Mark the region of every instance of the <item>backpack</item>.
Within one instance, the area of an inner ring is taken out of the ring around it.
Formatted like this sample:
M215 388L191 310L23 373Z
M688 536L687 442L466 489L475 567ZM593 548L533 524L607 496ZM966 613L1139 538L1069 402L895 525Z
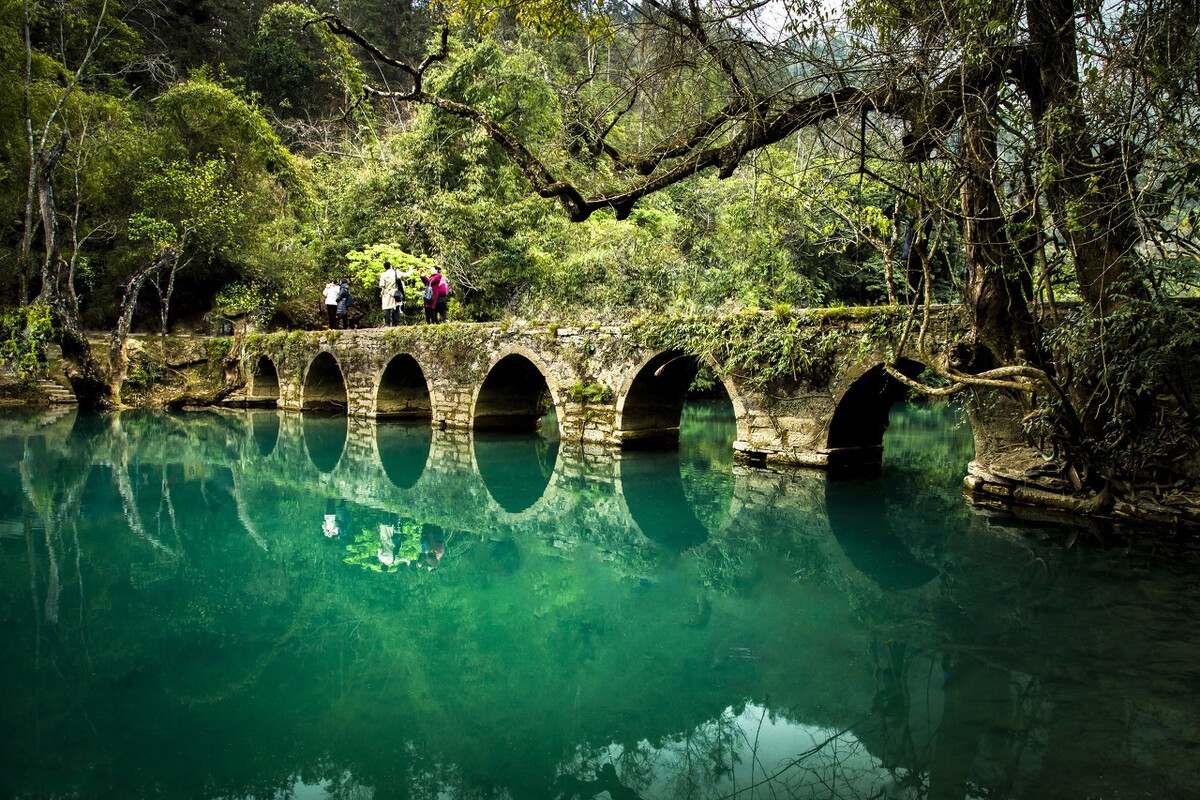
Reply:
M431 301L433 298L433 287L432 283L427 283L424 288L422 294L422 299L425 301Z

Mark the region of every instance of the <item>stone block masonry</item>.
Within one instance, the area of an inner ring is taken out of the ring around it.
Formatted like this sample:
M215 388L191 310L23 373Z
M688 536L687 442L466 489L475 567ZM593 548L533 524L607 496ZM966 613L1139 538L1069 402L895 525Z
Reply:
M733 406L737 425L735 449L739 459L752 463L828 467L834 454L839 464L852 463L857 454L877 461L890 404L905 394L880 365L899 361L918 373L930 354L893 352L897 341L895 311L858 309L839 315L829 312L786 322L796 343L807 341L802 324L817 326L837 344L822 356L829 366L818 375L765 381L742 361L731 367L737 341L704 351L651 345L637 327L462 323L353 331L295 332L245 336L243 359L247 374L247 396L290 410L339 412L358 418L406 418L428 421L435 429L494 429L531 430L553 408L563 442L610 448L670 445L677 442L680 413L688 390L702 365L712 366ZM951 307L939 311L937 341L950 342L967 331L963 313ZM738 321L748 339L783 323L773 314L764 313ZM780 328L768 331L779 340Z

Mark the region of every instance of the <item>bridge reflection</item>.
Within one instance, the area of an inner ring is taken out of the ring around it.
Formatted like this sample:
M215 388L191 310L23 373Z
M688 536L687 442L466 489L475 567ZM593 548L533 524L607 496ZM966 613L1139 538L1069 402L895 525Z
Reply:
M504 510L511 513L520 513L532 507L544 494L556 466L559 449L559 439L548 439L534 433L527 434L492 432L478 432L471 439L475 467L491 498Z
M432 429L426 424L390 422L375 425L375 444L383 473L396 488L408 490L415 486L426 468L430 457L433 437Z
M348 435L347 419L343 416L312 414L305 414L302 421L304 447L310 462L320 473L332 473L338 466L346 446Z
M326 500L343 503L373 519L384 513L416 513L422 522L495 540L551 539L559 552L598 547L626 572L637 574L662 554L721 544L743 528L767 528L800 536L866 590L913 590L927 585L939 571L915 558L897 532L888 528L884 499L873 494L872 484L828 482L819 473L778 473L735 467L722 447L710 452L686 445L680 451L619 453L564 447L555 439L541 436L434 430L422 424L379 423L340 416L252 410L188 416L213 428L213 434L178 440L167 415L76 416L47 430L67 430L71 450L101 450L113 454L134 446L158 452L164 464L184 464L184 474L230 475L235 492L272 492L313 499L312 520L320 520ZM256 528L272 521L248 518L245 523Z
M271 455L277 444L279 436L281 412L272 411L263 411L249 415L251 432L258 454L263 457Z
M681 552L701 544L707 540L709 532L698 520L693 507L684 491L679 453L675 451L631 454L620 459L619 468L621 492L632 519L645 536L673 552Z
M728 501L707 509L693 497L687 447L660 504L690 519L657 521L649 461L560 447L546 487L522 512L506 510L478 467L478 445L464 432L410 438L404 428L349 421L340 448L298 415L275 412L77 416L72 412L18 425L0 415L0 446L7 454L0 525L10 605L34 611L10 616L2 717L9 730L31 734L26 695L37 698L40 741L69 741L78 763L115 765L96 774L134 775L114 767L144 762L151 776L122 778L125 794L187 794L198 773L176 771L179 738L223 717L239 721L211 739L280 769L251 770L205 753L197 762L235 797L326 778L384 794L420 794L435 772L452 796L552 797L555 786L687 797L686 787L713 786L726 795L766 774L761 763L799 763L777 792L817 794L834 783L856 796L1068 796L1149 785L1161 796L1185 796L1191 781L1196 701L1180 689L1194 670L1158 671L1193 648L1181 605L1155 618L1123 592L1131 566L1140 576L1155 564L1131 553L1048 549L993 520L905 554L912 532L876 525L865 511L889 503L818 474L730 468ZM62 761L32 735L16 735L1 766L29 787L60 785ZM417 550L438 548L446 553L438 569L369 573L355 567L396 562L414 536ZM1192 576L1170 564L1149 582L1174 604L1196 599ZM128 689L153 708L154 724L131 726L129 705L112 699ZM389 453L410 452L413 466L398 479L385 466ZM318 526L328 509L340 531L327 539ZM1134 612L1154 623L1129 627ZM1084 676L1107 675L1102 690Z
M422 520L453 529L469 528L489 538L521 536L531 531L556 530L557 546L572 549L587 541L628 555L632 563L654 558L654 552L680 553L722 536L736 523L734 516L787 518L786 527L811 527L811 516L778 502L763 508L755 500L758 485L816 481L820 476L798 473L791 476L736 468L727 450L721 445L690 446L664 451L594 452L563 446L557 438L534 433L439 431L422 425L349 419L341 416L245 411L254 445L242 472L301 491L311 491L381 513L396 509L421 509ZM268 432L277 439L273 448L266 448ZM690 425L712 425L699 418ZM554 429L553 417L544 426Z
M882 488L879 483L866 481L832 480L825 483L825 506L830 528L840 547L854 567L884 589L895 590L917 589L938 577L938 570L917 560L908 546L903 543L892 528Z

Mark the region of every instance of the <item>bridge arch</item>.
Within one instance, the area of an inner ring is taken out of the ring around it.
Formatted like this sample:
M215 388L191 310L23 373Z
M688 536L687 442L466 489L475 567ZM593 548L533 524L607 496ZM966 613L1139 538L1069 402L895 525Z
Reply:
M345 413L348 406L348 395L347 386L343 372L335 356L327 350L323 350L314 357L305 370L300 403L301 410Z
M526 348L514 347L502 351L491 364L486 377L475 396L471 416L474 430L536 431L540 419L545 415L548 401L550 408L559 409L559 399L547 376L551 374L539 357ZM562 423L560 414L559 424L560 432Z
M894 403L907 397L907 387L889 374L882 363L869 368L850 385L838 400L829 425L826 443L829 469L833 472L873 472L879 469L882 461L883 437L888 427L890 409ZM909 378L918 377L927 367L921 362L901 357L896 363L896 369Z
M681 415L688 391L705 359L679 350L665 350L650 356L626 380L617 397L615 430L624 449L635 449L641 447L669 447L678 445ZM730 382L711 362L706 362L711 366L733 407L737 428L737 440L747 439L745 403Z
M401 352L390 359L376 381L374 416L379 419L431 420L433 415L431 395L427 378L419 363L412 355Z
M249 386L247 394L247 403L258 405L275 405L280 397L280 386L278 370L274 362L268 355L261 354L254 360L250 374Z

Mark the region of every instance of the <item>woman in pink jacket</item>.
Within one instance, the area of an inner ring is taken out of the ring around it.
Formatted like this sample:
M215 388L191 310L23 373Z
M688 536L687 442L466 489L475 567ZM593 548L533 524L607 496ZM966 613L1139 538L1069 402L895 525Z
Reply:
M447 306L448 302L448 286L440 271L436 271L428 277L423 274L418 275L426 288L423 294L426 323L445 322L448 318Z

